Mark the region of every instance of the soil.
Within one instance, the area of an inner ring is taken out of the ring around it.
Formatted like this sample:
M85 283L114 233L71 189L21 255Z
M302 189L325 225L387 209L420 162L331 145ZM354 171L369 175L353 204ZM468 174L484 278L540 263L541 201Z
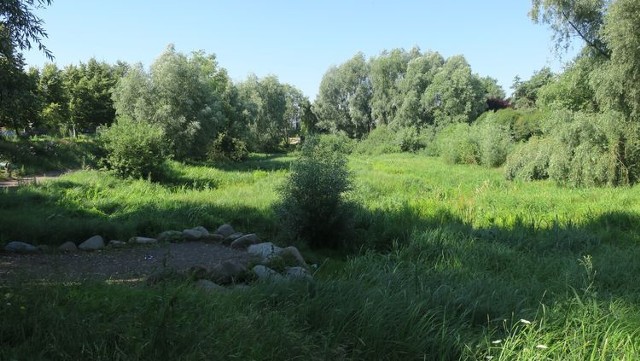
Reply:
M200 266L209 269L218 264L228 260L233 260L246 264L250 262L252 258L246 251L235 250L220 244L199 242L185 242L154 245L150 246L137 245L116 249L108 249L90 252L81 251L70 253L36 254L22 254L0 253L0 284L13 280L54 281L78 281L91 280L117 282L136 282L143 281L148 276L168 269L180 272L185 271L195 266Z

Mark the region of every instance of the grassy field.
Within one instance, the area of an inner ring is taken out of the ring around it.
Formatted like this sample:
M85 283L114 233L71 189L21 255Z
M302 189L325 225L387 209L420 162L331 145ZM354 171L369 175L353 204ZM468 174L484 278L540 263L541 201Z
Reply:
M440 160L418 155L401 154L350 158L354 184L348 197L354 204L353 242L359 250L325 260L323 254L306 251L306 256L320 264L315 284L257 285L249 289L209 295L185 284L168 283L150 287L100 284L32 286L18 285L5 287L0 294L0 359L133 360L147 359L362 360L461 360L631 360L640 358L640 285L633 276L640 273L640 193L638 187L614 189L566 189L548 182L522 183L505 181L501 171L469 166L449 166ZM77 172L52 183L0 192L0 243L15 239L55 245L67 240L79 241L96 233L118 239L199 225L211 228L228 221L241 231L257 232L265 239L279 240L279 225L273 207L278 198L276 188L284 180L292 157L256 156L242 165L217 168L173 164L166 182L123 181L98 171Z

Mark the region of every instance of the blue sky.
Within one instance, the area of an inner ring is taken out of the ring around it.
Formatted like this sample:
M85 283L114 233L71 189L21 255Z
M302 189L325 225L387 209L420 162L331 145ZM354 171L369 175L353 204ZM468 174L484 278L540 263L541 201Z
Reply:
M515 75L527 80L535 70L548 66L557 71L562 70L562 61L570 60L573 52L559 60L552 50L551 34L546 26L533 24L526 14L531 6L530 0L421 0L270 0L210 0L153 1L141 0L54 0L51 6L35 11L44 21L49 38L44 41L56 58L55 62L60 66L85 62L92 57L111 63L118 60L149 65L172 42L178 51L187 53L197 50L215 54L221 66L225 68L234 81L242 81L250 72L262 76L274 73L282 81L296 86L313 100L317 93L322 76L331 65L338 65L360 51L368 56L375 56L385 49L418 47L423 50L437 51L446 57L463 54L475 73L496 78L508 94ZM27 64L40 67L47 61L42 54L32 50L25 53Z

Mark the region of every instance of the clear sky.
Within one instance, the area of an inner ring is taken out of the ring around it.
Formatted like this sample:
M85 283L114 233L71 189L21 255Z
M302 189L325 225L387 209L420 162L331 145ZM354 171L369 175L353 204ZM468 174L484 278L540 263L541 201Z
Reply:
M311 100L315 99L322 76L330 66L340 64L360 51L369 57L394 48L434 50L446 57L463 54L475 73L496 78L508 94L514 77L518 75L527 80L535 70L548 66L557 71L562 69L562 63L552 51L551 33L546 26L533 24L526 14L532 5L530 0L286 0L184 0L176 1L154 0L54 0L51 6L35 11L44 21L49 37L44 43L54 53L56 65L63 66L88 61L91 57L110 63L121 60L131 63L141 62L148 67L170 42L180 51L186 53L199 50L215 54L221 67L226 68L233 81L243 81L250 72L261 77L272 74L302 90ZM40 66L47 62L43 54L33 50L24 54L28 65ZM570 60L571 55L565 55L562 60Z

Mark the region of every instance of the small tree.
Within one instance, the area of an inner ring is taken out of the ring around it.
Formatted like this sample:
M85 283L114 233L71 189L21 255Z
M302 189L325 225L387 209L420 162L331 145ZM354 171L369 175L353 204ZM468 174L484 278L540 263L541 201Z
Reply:
M169 148L165 140L163 129L158 125L132 120L126 117L121 117L110 127L100 134L105 143L105 147L108 153L106 160L110 168L114 170L122 177L128 177L139 178L148 176L152 178L157 178L161 172L163 164L168 157L167 150Z
M342 195L350 188L350 183L346 157L340 150L340 146L335 142L323 142L320 138L310 137L303 146L301 154L297 160L292 164L291 173L287 181L281 189L282 201L278 208L279 213L283 219L284 230L289 236L307 241L311 247L336 247L340 245L350 218Z

